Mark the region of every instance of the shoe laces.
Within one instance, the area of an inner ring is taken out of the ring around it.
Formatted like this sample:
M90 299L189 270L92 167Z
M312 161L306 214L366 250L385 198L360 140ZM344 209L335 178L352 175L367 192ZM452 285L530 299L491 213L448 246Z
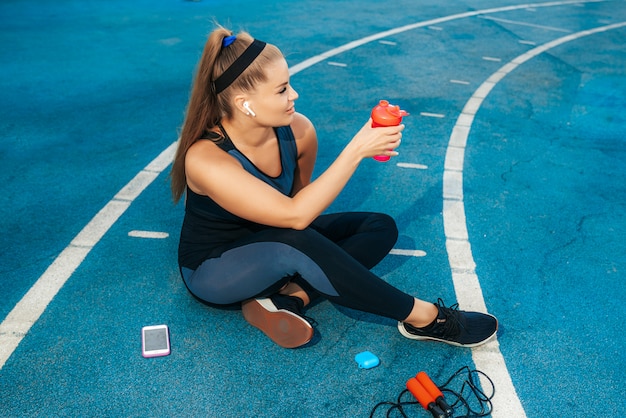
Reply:
M446 307L443 300L440 297L437 301L436 305L440 313L436 319L437 323L441 326L444 335L450 335L455 336L460 333L460 329L462 325L459 320L460 313L459 312L459 307L458 302L448 307ZM442 313L445 319L440 319L439 317Z

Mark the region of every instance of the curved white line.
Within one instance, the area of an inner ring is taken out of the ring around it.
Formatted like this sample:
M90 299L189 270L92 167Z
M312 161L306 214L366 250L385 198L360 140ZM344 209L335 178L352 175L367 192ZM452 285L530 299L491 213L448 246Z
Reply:
M466 103L454 127L450 137L444 165L443 200L443 215L446 244L457 300L464 309L487 312L479 280L475 272L475 265L468 236L463 198L463 165L467 139L475 116L483 101L496 84L520 65L552 48L582 37L626 26L626 22L614 24L583 31L562 37L537 47L515 58L490 76L474 93ZM526 417L525 412L518 398L499 347L498 340L493 341L472 350L472 357L477 368L489 375L497 389L493 402L494 410L492 417L497 418ZM487 382L482 380L483 387L489 387Z
M494 8L468 12L437 18L400 27L385 31L353 41L308 59L290 68L290 74L293 75L322 61L342 53L374 41L404 32L444 22L481 15L528 8L560 6L570 4L574 4L604 2L608 0L573 0L569 1L561 1L542 3L533 3Z
M166 149L131 181L106 205L96 215L61 253L10 312L0 325L0 370L54 297L95 245L125 211L136 197L169 165L174 155L176 146L176 141ZM534 7L548 7L575 4L603 2L608 0L574 0L543 3L534 3L488 9L458 14L409 25L376 34L344 45L304 61L290 68L290 74L293 75L315 64L341 53L382 38L418 28L435 24L473 16Z

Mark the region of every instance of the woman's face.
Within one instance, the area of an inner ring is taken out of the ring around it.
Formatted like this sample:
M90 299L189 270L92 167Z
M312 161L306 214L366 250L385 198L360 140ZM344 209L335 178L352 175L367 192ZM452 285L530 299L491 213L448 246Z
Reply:
M274 61L266 67L267 81L258 84L254 92L248 93L249 101L249 106L256 115L256 119L258 123L274 127L289 125L292 121L295 110L294 103L299 96L289 83L290 79L287 62L282 58Z

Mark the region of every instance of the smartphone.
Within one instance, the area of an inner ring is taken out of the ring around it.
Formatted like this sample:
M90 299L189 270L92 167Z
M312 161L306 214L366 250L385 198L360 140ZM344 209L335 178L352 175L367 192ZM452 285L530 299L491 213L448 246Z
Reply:
M142 353L143 357L149 358L151 357L166 356L170 354L170 345L169 330L167 325L155 325L151 326L146 326L142 328Z

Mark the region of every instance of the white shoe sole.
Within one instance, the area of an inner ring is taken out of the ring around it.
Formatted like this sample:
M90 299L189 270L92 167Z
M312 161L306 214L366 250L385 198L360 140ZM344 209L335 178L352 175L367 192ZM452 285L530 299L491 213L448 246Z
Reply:
M424 341L430 340L433 341L442 342L451 345L460 347L471 348L479 346L484 344L490 341L497 333L497 326L495 331L488 337L481 341L475 343L467 344L463 344L453 341L438 338L434 337L424 336L420 336L409 333L404 326L402 322L398 322L398 329L401 334L406 338L415 340Z

